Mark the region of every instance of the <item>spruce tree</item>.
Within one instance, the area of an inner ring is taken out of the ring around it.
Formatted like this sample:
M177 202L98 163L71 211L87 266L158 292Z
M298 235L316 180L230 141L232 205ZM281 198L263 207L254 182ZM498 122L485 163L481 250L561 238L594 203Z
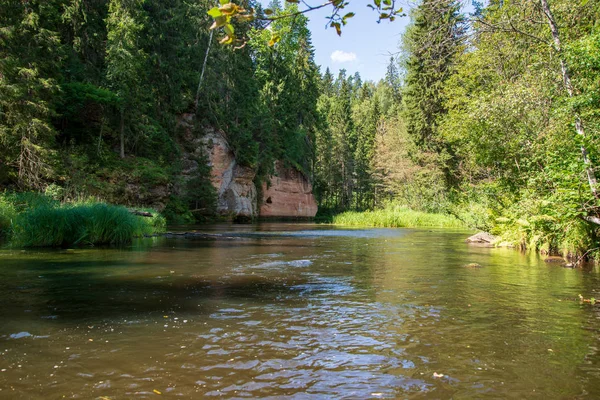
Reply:
M440 117L446 113L443 94L444 84L452 74L455 62L462 49L462 43L465 33L464 19L460 11L460 3L455 0L423 0L415 10L412 16L412 24L408 28L403 38L403 42L406 59L405 63L406 75L404 97L406 109L404 115L408 132L420 148L440 152L444 146L437 132Z
M131 125L143 112L144 106L142 99L141 87L145 83L144 74L147 70L146 65L147 56L140 45L140 35L143 29L143 12L141 0L111 0L109 4L109 13L107 19L107 39L106 60L107 64L106 75L110 86L120 99L119 124L120 157L125 158L125 136L127 125Z
M386 83L391 89L394 100L399 103L401 100L401 81L396 60L392 55L387 67L385 78Z
M60 60L63 54L59 32L60 14L56 12L59 6L57 1L38 0L25 2L2 0L0 4L0 111L0 175L5 175L10 183L15 183L22 188L27 189L44 187L43 179L52 173L49 163L56 132L51 122L55 114L53 101L58 91L58 82L60 78Z

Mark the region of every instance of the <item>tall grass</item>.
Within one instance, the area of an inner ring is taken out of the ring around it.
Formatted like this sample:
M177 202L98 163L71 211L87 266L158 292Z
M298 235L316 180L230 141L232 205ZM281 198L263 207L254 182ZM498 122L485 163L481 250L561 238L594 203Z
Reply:
M10 233L11 226L13 221L17 214L16 210L13 204L1 196L0 197L0 239L7 237Z
M333 217L332 223L341 225L354 226L383 227L429 227L452 228L465 228L464 224L453 216L445 214L428 213L412 210L404 206L390 205L383 209L363 212L344 212Z
M43 195L29 197L10 194L0 195L0 228L9 240L11 245L17 247L49 247L83 245L114 244L123 244L131 242L134 237L152 234L164 231L166 224L163 217L154 212L152 217L144 217L133 215L124 207L95 202L69 203L62 204L51 200L45 201Z

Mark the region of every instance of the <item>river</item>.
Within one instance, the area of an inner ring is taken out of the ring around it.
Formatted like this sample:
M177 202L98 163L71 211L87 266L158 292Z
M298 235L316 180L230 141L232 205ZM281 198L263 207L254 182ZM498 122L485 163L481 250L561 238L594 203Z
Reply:
M600 398L599 314L591 304L579 304L578 294L600 297L600 274L597 268L569 269L545 263L535 254L465 245L468 232L410 229L346 229L323 225L273 224L202 227L215 236L207 238L143 238L126 248L58 250L0 250L0 399L75 399L180 398L295 398L299 399L432 398L565 398ZM479 263L483 268L465 268L468 263Z

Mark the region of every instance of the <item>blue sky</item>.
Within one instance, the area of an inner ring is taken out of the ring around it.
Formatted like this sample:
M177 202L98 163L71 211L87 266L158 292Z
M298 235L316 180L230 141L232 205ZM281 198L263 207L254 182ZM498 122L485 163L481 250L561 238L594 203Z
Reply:
M338 37L334 28L325 28L327 21L326 17L331 14L331 6L305 14L309 19L309 27L312 33L312 40L315 51L315 61L321 68L322 74L328 66L335 77L341 68L347 69L349 75L358 71L363 79L377 81L384 77L391 53L398 52L400 38L409 22L409 17L398 18L394 22L384 21L377 23L377 14L365 5L372 1L356 0L350 1L350 5L344 10L344 14L348 12L355 12L355 17L351 18L343 29L341 37ZM314 6L321 3L319 0L307 0L307 3ZM270 0L259 0L266 7ZM405 12L409 11L405 7Z
M310 18L309 27L312 33L312 39L315 50L315 61L320 66L323 73L328 66L335 76L340 68L345 68L349 75L358 71L363 79L377 81L385 76L391 53L398 53L401 36L409 22L409 17L398 18L394 22L384 21L377 23L377 14L366 6L366 2L356 0L351 2L346 12L355 12L355 17L348 20L348 24L343 28L341 38L336 34L335 29L325 27L327 14L331 12L330 8L313 11L306 14Z
M377 81L384 78L391 54L399 52L399 45L402 34L411 20L408 16L397 18L394 22L384 21L377 23L377 13L366 6L371 0L355 0L350 2L344 13L352 12L356 14L343 29L341 37L337 35L335 29L326 27L327 17L331 12L331 7L309 12L305 15L309 18L309 27L312 33L312 39L315 50L315 61L321 68L322 74L328 66L335 77L342 67L348 71L347 75L351 75L358 71L364 80ZM417 2L410 0L402 0L395 3L404 6L404 12L409 15L409 5ZM466 12L472 12L473 8L470 0L461 0ZM315 6L322 3L318 0L305 0L308 4ZM265 7L271 0L260 0Z

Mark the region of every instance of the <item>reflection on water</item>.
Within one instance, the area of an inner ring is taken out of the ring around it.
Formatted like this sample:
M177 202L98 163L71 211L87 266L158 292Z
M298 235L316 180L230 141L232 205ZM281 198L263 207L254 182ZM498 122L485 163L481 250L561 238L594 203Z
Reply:
M145 238L126 249L84 249L72 251L0 251L0 398L150 398L156 396L250 398L598 398L600 394L600 358L597 353L600 323L593 307L575 302L579 293L593 297L599 282L598 270L573 270L543 264L535 254L522 254L512 250L469 247L464 244L465 232L390 229L350 230L311 225L266 224L257 226L225 226L201 228L214 237ZM484 266L480 269L467 269L463 265L474 262Z

